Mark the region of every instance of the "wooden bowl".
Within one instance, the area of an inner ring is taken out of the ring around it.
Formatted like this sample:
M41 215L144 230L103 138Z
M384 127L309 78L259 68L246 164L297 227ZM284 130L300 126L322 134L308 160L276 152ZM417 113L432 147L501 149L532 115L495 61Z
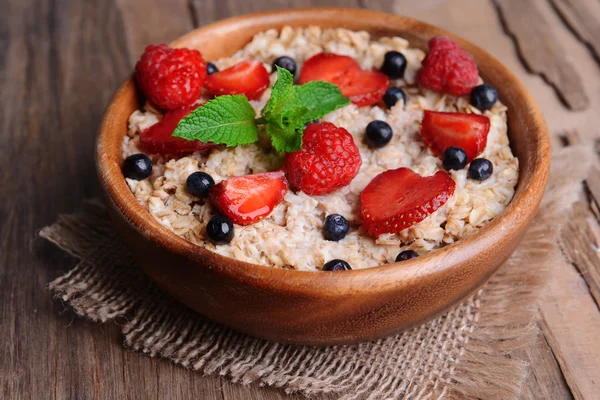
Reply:
M109 212L115 227L129 247L140 267L166 292L201 314L236 329L258 337L288 343L318 345L346 344L378 338L401 331L439 315L470 295L486 282L515 249L539 205L546 183L550 160L549 136L542 115L527 91L502 64L478 47L441 29L407 18L370 11L354 9L320 8L259 13L224 20L194 31L175 41L172 46L198 48L208 60L231 55L246 44L257 33L271 28L316 25L326 28L342 27L354 30L366 30L376 36L400 36L409 40L412 47L427 48L427 40L434 36L445 35L456 40L474 56L484 80L498 88L501 100L508 108L508 123L511 146L520 163L519 181L514 198L502 214L474 234L453 244L413 260L366 269L331 273L285 270L238 261L214 253L181 238L161 225L134 199L121 172L123 138L126 134L128 117L141 103L132 78L123 84L108 106L97 137L97 167Z

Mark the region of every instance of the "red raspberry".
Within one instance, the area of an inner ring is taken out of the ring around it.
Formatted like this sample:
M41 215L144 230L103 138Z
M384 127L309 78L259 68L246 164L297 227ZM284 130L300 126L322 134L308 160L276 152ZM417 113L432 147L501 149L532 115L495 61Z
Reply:
M198 100L207 75L205 63L199 51L183 48L173 49L164 44L147 46L135 68L137 82L147 98L159 107L169 110L175 109L190 105Z
M345 129L328 122L309 124L304 131L302 149L286 155L284 167L289 181L293 187L310 195L324 195L349 184L358 172L362 162L358 149L351 134Z
M446 37L434 37L429 42L429 52L423 61L422 66L417 75L417 81L421 86L435 91L447 93L458 96L468 95L478 82L478 72L477 67L471 55L458 44L451 39Z

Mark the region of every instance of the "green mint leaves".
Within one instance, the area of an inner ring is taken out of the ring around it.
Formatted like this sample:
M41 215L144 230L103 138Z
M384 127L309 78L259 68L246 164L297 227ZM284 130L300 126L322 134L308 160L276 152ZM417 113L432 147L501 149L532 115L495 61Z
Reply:
M310 82L303 85L293 85L293 75L287 70L277 67L278 78L272 89L270 98L261 112L261 117L257 119L254 110L245 96L241 95L217 97L198 108L180 122L172 135L189 140L197 140L232 146L252 143L258 140L258 131L257 124L264 124L273 146L279 152L292 152L301 149L303 128L306 124L350 103L335 85L321 81Z
M172 135L188 140L199 140L203 142L212 142L216 144L225 144L229 146L234 146L253 143L258 140L258 129L255 122L256 113L244 95L227 95L217 97L196 109L189 115L181 120Z

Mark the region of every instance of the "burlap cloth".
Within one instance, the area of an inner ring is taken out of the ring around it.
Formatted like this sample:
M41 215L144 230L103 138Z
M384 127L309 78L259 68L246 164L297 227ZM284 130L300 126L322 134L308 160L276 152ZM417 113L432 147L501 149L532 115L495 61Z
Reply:
M49 284L55 296L68 303L79 315L101 322L118 319L126 321L122 326L125 346L153 357L159 356L204 374L217 374L244 385L254 384L278 387L289 393L298 392L309 396L321 393L333 393L344 399L446 399L450 398L517 399L527 372L527 364L510 353L532 343L537 335L535 289L543 280L546 263L560 255L556 239L566 212L578 197L581 183L589 166L590 152L583 148L572 147L560 151L554 157L550 181L541 209L520 246L506 264L484 288L462 304L443 316L402 334L358 345L323 348L303 347L278 344L247 336L208 320L164 295L135 266L132 258L113 230L103 207L98 201L87 202L78 213L61 216L56 223L41 230L40 234L80 260L76 268Z

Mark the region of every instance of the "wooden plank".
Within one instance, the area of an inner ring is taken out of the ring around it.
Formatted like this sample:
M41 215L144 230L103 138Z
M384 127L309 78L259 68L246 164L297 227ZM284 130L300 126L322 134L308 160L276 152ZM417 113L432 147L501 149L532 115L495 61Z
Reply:
M573 32L584 42L585 42L598 61L600 63L600 2L593 0L551 0L552 4Z
M133 66L148 44L167 43L192 30L194 21L187 0L176 0L162 1L150 0L146 1L132 0L116 0L124 22L125 30L125 38L128 48L130 63Z
M568 387L555 357L551 349L544 336L542 334L532 347L520 350L515 353L516 356L529 362L531 366L531 371L526 380L523 389L523 394L522 398L525 400L536 400L559 399L565 400L574 399Z
M599 252L600 234L600 228L596 219L592 213L587 202L582 201L575 204L569 216L569 221L562 231L560 238L560 243L564 254L571 263L577 268L589 287L589 289L597 304L600 304L600 256Z
M548 83L554 87L558 95L571 110L585 110L589 105L590 101L583 86L581 79L571 60L565 56L566 53L543 15L539 10L537 2L533 1L509 0L498 0L494 3L498 6L504 26L514 39L521 58L527 67L533 72L542 76Z
M96 398L99 390L107 397L118 398L125 390L125 382L111 378L121 368L113 360L120 359L121 351L114 326L101 329L74 317L58 302L52 302L46 284L61 272L69 269L73 261L47 244L32 243L37 229L53 221L59 213L74 209L83 198L98 193L93 163L94 133L107 101L128 71L125 49L118 37L123 28L117 9L111 1L102 2L12 0L3 2L0 19L0 146L2 153L0 160L0 222L2 234L0 254L0 335L3 344L0 348L0 399L20 398L37 399Z

